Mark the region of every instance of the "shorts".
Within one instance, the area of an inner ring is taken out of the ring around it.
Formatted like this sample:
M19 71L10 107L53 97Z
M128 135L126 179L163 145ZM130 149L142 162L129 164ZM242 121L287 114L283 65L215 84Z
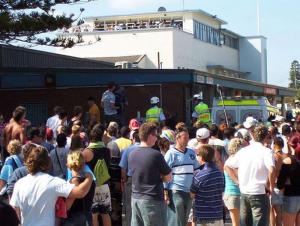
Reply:
M223 198L224 204L227 208L228 210L235 209L240 209L240 196L236 195L224 195Z
M300 210L300 196L284 196L283 201L283 211L288 213L295 214L299 212Z
M223 220L218 220L208 223L198 223L195 225L200 226L224 226L224 224Z
M92 207L92 213L107 214L111 212L111 199L110 190L108 184L104 184L104 185L95 187L95 190Z
M283 205L283 195L281 191L277 188L274 188L273 192L272 193L270 198L271 202L271 205Z

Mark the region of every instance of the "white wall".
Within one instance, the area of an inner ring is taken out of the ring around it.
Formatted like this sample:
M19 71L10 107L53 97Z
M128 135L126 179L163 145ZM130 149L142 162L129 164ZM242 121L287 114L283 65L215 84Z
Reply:
M248 79L264 83L267 83L267 43L266 38L261 36L256 36L258 37L247 37L241 38L239 43L240 51L240 70L250 72L249 76L248 74Z
M203 71L207 71L207 65L221 65L227 68L234 70L239 70L239 55L238 50L225 46L219 46L207 43L194 38L193 39L193 35L184 32L178 31L173 32L174 38L173 37L174 42L173 44L174 48L174 68L183 67L191 69L198 69Z
M163 64L163 68L173 68L173 44L172 37L173 29L168 29L164 30L150 31L144 30L146 31L126 32L96 32L83 34L83 38L85 42L94 42L96 34L102 40L91 45L86 45L76 46L72 48L64 49L60 49L57 53L79 57L87 58L92 57L111 57L118 56L141 55L146 54L149 60L146 61L147 65L147 68L157 68L158 61L157 58L157 52L160 52L160 59Z

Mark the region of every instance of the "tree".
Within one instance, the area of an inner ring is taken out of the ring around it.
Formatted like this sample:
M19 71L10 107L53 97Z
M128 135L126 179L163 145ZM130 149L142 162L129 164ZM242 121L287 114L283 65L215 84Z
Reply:
M294 60L291 64L290 74L289 79L290 81L289 86L290 88L294 88L296 89L300 88L300 73L299 62L296 60Z
M35 37L39 34L54 31L58 29L69 28L80 16L85 9L81 8L76 19L74 13L68 16L64 14L62 15L55 15L55 10L53 7L58 4L63 4L78 3L82 0L0 0L0 41L10 44L13 41L29 42L27 43L67 47L71 47L77 42L73 40L75 39L60 37L52 39L48 37L41 38Z

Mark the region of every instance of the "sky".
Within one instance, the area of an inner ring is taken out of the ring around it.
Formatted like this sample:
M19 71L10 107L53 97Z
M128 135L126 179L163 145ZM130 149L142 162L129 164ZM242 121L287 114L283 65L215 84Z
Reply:
M213 15L217 15L220 19L225 20L228 24L223 27L233 31L244 36L262 35L267 38L268 64L268 83L281 86L288 86L288 80L290 67L293 60L300 60L300 44L297 43L300 36L300 28L299 24L300 18L300 0L98 0L82 4L56 6L56 12L63 12L67 14L79 12L79 8L86 8L81 17L112 15L137 13L148 12L155 12L160 6L164 6L169 11L182 10L184 4L184 9L201 9ZM259 4L260 32L258 32L257 13L257 1Z

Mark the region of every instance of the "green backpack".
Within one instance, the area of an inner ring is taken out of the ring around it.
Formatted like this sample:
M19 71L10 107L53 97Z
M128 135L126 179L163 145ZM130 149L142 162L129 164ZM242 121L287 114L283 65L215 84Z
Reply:
M98 159L98 160L94 168L94 174L96 178L97 185L100 186L104 184L104 183L110 179L110 174L109 176L108 169L106 163L104 159Z

